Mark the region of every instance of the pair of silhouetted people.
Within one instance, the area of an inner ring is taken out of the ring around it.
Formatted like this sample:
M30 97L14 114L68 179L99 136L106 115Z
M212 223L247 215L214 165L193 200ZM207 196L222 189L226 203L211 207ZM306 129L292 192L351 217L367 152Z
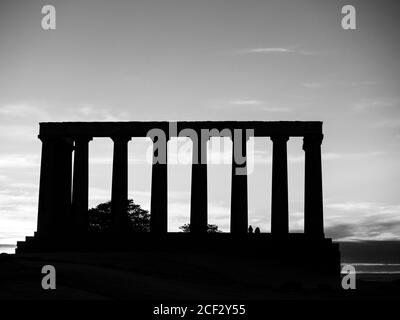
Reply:
M256 227L254 231L255 234L259 234L260 232L260 228L258 227ZM253 227L250 225L248 229L248 233L253 233Z

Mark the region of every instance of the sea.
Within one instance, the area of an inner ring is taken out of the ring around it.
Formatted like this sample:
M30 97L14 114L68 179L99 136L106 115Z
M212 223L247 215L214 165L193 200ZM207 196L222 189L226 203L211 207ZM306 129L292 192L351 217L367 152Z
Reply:
M377 275L381 274L394 275L392 276L398 275L400 278L400 263L370 263L372 262L364 263L357 262L355 263L347 262L345 263L341 263L342 267L342 270L345 265L349 265L353 266L357 274L375 274ZM342 271L342 274L346 274L347 272Z

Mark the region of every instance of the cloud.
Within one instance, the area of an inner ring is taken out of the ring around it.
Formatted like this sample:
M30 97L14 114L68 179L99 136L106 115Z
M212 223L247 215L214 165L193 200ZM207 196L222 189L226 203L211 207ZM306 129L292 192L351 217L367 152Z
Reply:
M263 111L270 112L278 112L276 113L282 112L284 113L292 111L292 108L286 107L280 107L266 106L262 108Z
M190 219L190 200L186 201L179 200L177 201L169 201L168 206L168 230L171 232L175 232L180 231L179 227L186 223L189 223ZM209 202L208 207L208 215L209 223L216 224L218 225L218 229L225 232L229 232L230 207L224 203L220 202Z
M175 190L173 191L169 191L168 194L168 199L171 200L178 202L181 201L185 202L186 201L190 200L191 194L189 191L185 191L179 190L181 191ZM150 192L149 195L150 196L151 196Z
M397 98L374 98L372 99L363 99L358 102L354 104L354 109L360 111L370 110L372 109L389 108L398 107L400 103L400 100Z
M374 81L370 81L366 80L368 81L315 81L305 82L301 84L303 87L311 89L321 89L330 87L334 86L335 87L341 87L350 88L365 86L373 86L378 84L378 82Z
M101 107L94 104L86 103L82 103L78 108L78 112L80 113L79 117L83 117L89 119L92 121L124 121L130 117L126 112L117 112L109 107Z
M38 184L30 182L11 182L13 183L8 183L7 186L8 188L12 188L22 190L35 190L38 188Z
M37 201L37 194L31 191L11 190L2 190L0 193L0 243L15 243L19 240L23 240L28 235L32 235L36 227Z
M40 163L40 156L35 154L12 154L8 155L0 155L0 168L34 168L39 167Z
M268 48L268 47L266 48L258 48L248 49L247 52L250 53L288 53L293 52L293 51L287 48L272 47Z
M210 104L213 109L228 109L237 108L237 110L245 110L245 108L252 108L252 110L256 110L266 112L283 113L292 111L292 108L282 106L278 104L256 99L237 99L235 100L217 101Z
M341 203L329 203L325 204L326 213L325 215L326 233L330 232L331 236L339 240L400 240L400 204L388 204L372 202L343 202ZM341 221L341 223L336 222Z
M330 160L345 159L349 160L354 159L354 160L366 158L379 156L384 154L384 152L382 151L373 151L369 152L363 152L343 153L322 153L322 159L325 160Z
M43 121L112 121L125 120L130 117L128 113L117 110L113 107L104 105L84 102L71 105L64 103L55 103L51 104L47 102L39 102L33 101L31 102L27 102L7 104L0 106L0 115L9 118L14 118L19 121L23 118L29 120L29 123L36 123Z
M111 185L108 187L96 187L90 183L89 190L89 207L92 208L96 206L101 203L106 202L111 200ZM130 189L128 191L128 197L134 199L134 202L138 204L143 208L147 210L150 208L150 201L151 195L150 191L146 191Z
M354 233L354 228L352 225L346 224L336 224L336 225L325 227L325 233L327 237L330 237L334 239L341 239L351 237Z
M9 117L14 117L21 118L19 117L30 118L38 118L45 119L49 116L47 112L43 106L41 105L35 105L28 103L17 103L15 104L8 104L1 106L0 107L0 113L2 116Z
M346 211L359 211L364 210L364 211L373 209L376 205L375 203L369 202L346 202L342 203L337 203L327 204L326 207L329 208L341 210Z
M239 53L242 54L281 54L279 55L286 54L284 55L291 54L303 55L306 56L311 55L315 55L319 54L319 52L307 50L300 49L299 46L293 46L289 47L259 47L247 49L240 50Z
M0 218L0 243L16 244L17 241L25 240L25 236L33 235L36 228L36 219L26 220L8 219Z
M231 106L232 105L245 106L252 106L261 105L262 103L261 101L257 100L232 100L234 101L230 101Z
M378 128L385 128L390 129L399 128L400 126L400 118L397 118L393 117L393 118L377 121L374 126Z
M0 135L1 139L7 139L8 141L12 140L18 143L31 143L38 140L37 136L38 134L39 127L37 122L24 125L18 124L9 124L7 120L7 123L2 122L0 128Z

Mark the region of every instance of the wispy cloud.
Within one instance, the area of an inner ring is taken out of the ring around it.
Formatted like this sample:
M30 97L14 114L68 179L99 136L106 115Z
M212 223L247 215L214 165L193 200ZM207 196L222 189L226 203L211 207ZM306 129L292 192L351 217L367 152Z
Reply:
M230 109L235 108L239 110L241 109L250 108L255 111L269 112L278 113L284 113L292 111L292 109L286 106L282 106L276 103L266 101L257 99L250 99L247 98L243 99L237 99L211 102L209 105L214 109Z
M254 100L248 99L249 100L243 99L245 100L233 100L229 102L231 105L242 106L257 106L263 104L263 102L258 100Z
M37 193L27 190L16 190L12 185L6 185L11 188L8 190L0 190L0 242L7 243L14 243L18 240L23 240L26 235L32 235L36 227L37 199Z
M28 119L30 123L34 122L36 124L41 121L111 121L126 120L129 116L127 112L120 111L111 106L84 102L72 105L64 104L59 104L53 105L48 102L37 102L34 101L30 102L14 103L10 104L0 105L0 114L4 120L6 116L8 122L12 117L19 121L22 119Z
M260 100L248 99L244 99L242 100L235 100L229 101L228 106L237 106L250 107L254 107L260 110L267 112L288 112L292 110L291 108L279 106L278 104L275 104Z
M19 118L24 117L22 118L30 117L39 118L45 120L49 115L48 113L42 105L35 105L28 103L17 103L15 104L8 104L1 106L0 107L0 115L4 116L5 117L15 117Z
M269 106L265 106L261 109L266 112L282 113L286 113L292 111L292 108L287 107Z
M268 48L268 47L266 48L258 48L248 49L247 52L250 53L286 53L293 52L293 51L287 48L272 47Z
M35 154L15 154L11 155L0 155L0 168L32 168L39 167L39 162L40 156Z
M258 47L240 50L239 53L242 54L289 54L306 55L304 56L311 55L316 55L320 53L318 52L309 50L305 50L298 47L300 46L292 46L288 47Z
M373 151L369 152L363 152L343 153L323 153L322 155L322 159L325 160L329 160L344 159L349 160L354 159L354 160L367 158L370 157L374 157L383 155L385 153L382 151Z
M168 204L169 219L168 222L168 230L173 232L180 231L179 227L186 223L189 223L190 215L190 201L170 201ZM230 207L224 203L216 202L212 202L208 204L208 210L209 222L218 225L218 229L222 231L229 232Z
M303 82L301 85L306 88L311 89L320 89L332 87L336 87L351 88L369 86L374 86L378 84L378 82L376 81L364 80L366 81L337 81L331 80L333 81L313 81Z
M400 205L396 204L390 204L371 202L349 202L329 203L325 204L327 214L325 215L326 233L331 236L341 240L396 240L400 239Z
M381 128L385 128L390 129L399 128L400 126L400 118L398 117L393 117L393 118L381 120L376 122L374 125L374 127Z
M371 99L363 99L358 102L354 104L354 109L360 111L375 109L387 108L398 107L400 104L400 99L396 98L375 98Z
M342 203L335 203L327 204L326 207L329 208L341 210L346 211L361 211L370 210L377 206L375 205L377 204L370 202L346 202Z
M126 112L117 112L109 107L96 106L95 104L83 103L78 108L80 115L78 116L82 117L87 118L93 121L99 120L100 121L123 121L130 117L128 115Z

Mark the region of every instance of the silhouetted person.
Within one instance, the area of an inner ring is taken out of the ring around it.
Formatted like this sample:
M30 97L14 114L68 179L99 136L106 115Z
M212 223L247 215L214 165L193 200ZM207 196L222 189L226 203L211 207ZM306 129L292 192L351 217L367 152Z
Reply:
M248 233L253 233L253 229L251 225L250 225L248 229Z
M258 227L257 226L254 233L256 234L260 234L260 228Z

